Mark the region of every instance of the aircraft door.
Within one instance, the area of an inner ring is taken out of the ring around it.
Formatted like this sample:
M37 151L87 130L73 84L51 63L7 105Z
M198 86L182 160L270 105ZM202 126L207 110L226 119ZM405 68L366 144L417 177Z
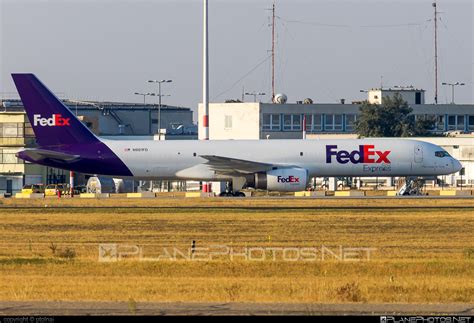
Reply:
M420 145L415 145L414 152L414 159L415 163L421 163L423 160L423 147Z

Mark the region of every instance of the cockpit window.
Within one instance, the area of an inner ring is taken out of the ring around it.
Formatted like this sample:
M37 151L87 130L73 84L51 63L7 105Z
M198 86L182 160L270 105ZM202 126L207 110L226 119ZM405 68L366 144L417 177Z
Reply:
M445 151L436 151L435 154L436 157L441 157L439 158L446 157L451 157L449 153Z

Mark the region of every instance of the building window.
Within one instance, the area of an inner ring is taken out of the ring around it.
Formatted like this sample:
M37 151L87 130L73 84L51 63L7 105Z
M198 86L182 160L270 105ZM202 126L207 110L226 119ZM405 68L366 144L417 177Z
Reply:
M445 129L445 116L443 115L437 115L436 118L435 130L442 131L446 130Z
M465 123L465 119L463 115L449 115L448 118L448 130L464 130Z
M293 130L301 131L302 129L302 120L301 115L298 114L298 115L293 114L292 117L292 122Z
M334 115L334 118L335 130L342 130L343 128L343 115L341 114L338 114Z
M281 123L281 119L280 114L264 114L263 117L263 130L278 131L282 130L281 129L280 125Z
M0 150L0 164L23 164L24 162L23 160L16 157L17 150L12 150L2 149L4 150Z
M20 138L24 137L24 123L0 123L0 137L16 138Z
M284 130L287 131L293 130L292 129L292 115L284 115L283 122L284 126Z
M474 115L469 115L468 118L468 130L474 130Z
M456 129L456 116L454 115L449 115L448 118L448 130L452 130Z
M25 126L24 131L24 136L27 138L31 138L35 136L34 133L34 132L30 123L28 122L29 123L25 123L24 128Z
M346 115L346 131L349 132L353 132L354 130L354 124L357 119L357 115L353 114L350 114Z
M421 92L415 92L415 104L421 104Z
M228 115L227 116L226 114L225 119L224 125L225 129L232 129L232 116Z
M314 114L313 117L313 126L312 124L313 129L311 130L316 131L322 131L323 127L322 126L322 115L320 114Z
M464 115L458 115L457 118L457 122L456 129L458 130L462 130L462 132L465 128L465 119Z
M305 126L306 126L305 129L308 133L309 132L313 130L312 125L313 123L312 118L313 120L313 115L309 114L307 114L304 116Z
M302 124L302 119L300 114L285 114L283 119L284 127L284 131L301 131L302 129L301 122Z
M334 115L327 114L326 116L325 114L325 130L327 131L332 130L330 131L334 130L334 121L333 119Z
M317 132L322 130L322 115L320 114L306 114L306 131L311 132Z
M325 117L325 130L328 131L341 131L343 127L342 121L343 119L342 114L327 114Z
M268 114L263 114L263 120L262 129L265 130L271 130L272 124L271 125L272 115Z

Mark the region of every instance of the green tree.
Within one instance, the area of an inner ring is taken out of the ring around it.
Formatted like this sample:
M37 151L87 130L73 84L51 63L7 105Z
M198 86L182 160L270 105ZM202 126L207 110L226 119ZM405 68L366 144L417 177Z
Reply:
M430 131L434 125L434 120L430 118L419 117L415 122L414 115L411 114L413 110L402 98L398 93L392 97L385 97L381 105L371 104L366 101L360 106L360 114L354 125L356 133L361 137L399 137L422 136L426 136L430 135Z

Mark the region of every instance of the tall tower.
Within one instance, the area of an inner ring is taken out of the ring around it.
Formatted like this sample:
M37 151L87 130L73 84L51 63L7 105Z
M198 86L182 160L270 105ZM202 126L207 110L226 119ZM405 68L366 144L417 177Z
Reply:
M209 140L209 65L208 42L208 0L204 0L203 25L203 100L203 107L204 113L201 121L203 125L204 131L204 135L202 140Z
M438 16L437 5L436 0L431 4L434 8L434 45L435 57L434 55L435 61L435 96L434 101L435 99L435 104L438 104L438 46L437 21L437 14Z

